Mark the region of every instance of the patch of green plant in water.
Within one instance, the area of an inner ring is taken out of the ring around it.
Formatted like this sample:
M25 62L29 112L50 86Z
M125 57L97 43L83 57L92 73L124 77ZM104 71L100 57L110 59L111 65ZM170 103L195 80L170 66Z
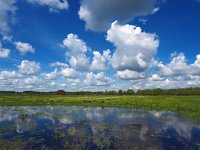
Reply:
M0 139L0 149L5 150L13 150L14 149L19 150L23 150L24 149L24 145L25 141L24 140L20 138L16 138L11 140L5 140L1 138Z
M111 129L111 125L106 123L101 123L103 124L99 124L101 125L96 128L98 130L96 131L102 132L106 130L107 130Z
M67 131L68 135L71 136L76 136L74 135L78 132L74 127L70 127Z
M109 138L108 137L104 137L100 139L94 139L94 141L93 141L97 146L99 149L109 149L110 143Z

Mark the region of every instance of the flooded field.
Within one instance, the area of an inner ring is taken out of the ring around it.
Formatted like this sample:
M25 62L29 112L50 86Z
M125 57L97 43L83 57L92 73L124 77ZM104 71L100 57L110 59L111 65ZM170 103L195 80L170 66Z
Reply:
M189 118L184 118L172 112L158 111L148 111L132 109L118 108L86 107L76 107L54 106L29 106L25 107L19 106L15 106L11 107L0 107L0 149L54 149L86 149L90 150L99 149L153 149L151 150L160 149L178 149L182 150L195 149L199 150L200 142L200 126L193 124Z

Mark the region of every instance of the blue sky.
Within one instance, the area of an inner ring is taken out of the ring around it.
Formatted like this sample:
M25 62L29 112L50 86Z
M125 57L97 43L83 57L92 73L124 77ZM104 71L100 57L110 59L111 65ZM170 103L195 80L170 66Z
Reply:
M49 91L61 89L68 91L93 90L91 91L124 89L169 88L200 87L200 47L199 43L200 39L200 1L196 0L134 0L70 0L1 0L0 7L0 90L9 90L22 91L26 90Z

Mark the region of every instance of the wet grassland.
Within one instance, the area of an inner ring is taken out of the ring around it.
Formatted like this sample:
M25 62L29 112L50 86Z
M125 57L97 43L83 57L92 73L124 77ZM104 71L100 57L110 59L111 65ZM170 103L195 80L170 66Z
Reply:
M115 96L104 96L106 95L98 96L67 96L47 95L0 95L0 106L44 106L48 105L53 106L76 106L99 107L107 107L130 108L147 110L168 111L175 112L180 115L192 118L192 120L196 123L200 124L200 96Z

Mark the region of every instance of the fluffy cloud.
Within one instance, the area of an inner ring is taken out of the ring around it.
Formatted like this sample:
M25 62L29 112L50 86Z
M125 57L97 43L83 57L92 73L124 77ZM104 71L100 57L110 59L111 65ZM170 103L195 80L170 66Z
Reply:
M46 74L44 74L44 78L47 80L51 80L56 79L58 73L56 68L54 71Z
M166 65L165 65L161 63L158 64L158 67L160 71L160 74L163 76L175 76L182 75L186 73L185 71L189 69L187 63L186 64L186 59L183 53L181 53L177 56L173 57L170 63Z
M188 87L199 87L200 83L200 76L189 76L189 79L186 83Z
M151 81L162 81L166 78L161 77L157 74L153 74L149 79Z
M191 71L193 75L200 75L200 55L199 53L196 57L196 59L194 63L192 64L191 65L192 70Z
M66 0L28 0L29 3L36 4L43 6L47 6L49 7L49 11L52 12L58 12L60 10L67 10L68 8L68 1Z
M117 71L117 76L122 79L129 80L143 79L147 77L146 76L145 73L142 73L134 71L129 70L126 70L122 71Z
M88 68L88 59L86 55L84 54L79 54L78 56L78 54L75 56L71 56L69 60L69 64L74 68L82 70L87 70Z
M75 34L68 34L67 39L66 37L63 41L63 45L69 49L70 50L66 52L66 55L69 60L69 63L73 68L82 70L86 70L88 69L89 61L86 55L86 53L88 50L88 48L86 44L83 40L79 39L79 37Z
M67 39L66 37L63 41L64 46L65 46L71 50L72 52L70 53L82 52L86 52L88 48L87 47L85 42L80 39L79 38L76 34L71 34L73 33L69 34L68 33Z
M4 34L3 35L10 31L10 25L14 19L14 17L16 9L15 5L16 1L17 0L1 0L0 3L0 34Z
M24 74L30 74L28 75L33 74L34 74L38 72L39 72L40 68L40 64L34 61L23 60L19 66L18 64L19 71Z
M24 77L22 75L17 73L14 71L1 71L0 74L0 79L4 79L13 78L19 78Z
M10 52L10 50L9 49L1 48L0 46L0 58L7 58L9 56Z
M37 76L35 76L28 78L24 79L24 83L27 85L38 85L42 82L41 81Z
M31 53L35 53L35 49L28 43L16 42L14 43L16 47L16 50L17 48L22 55L23 55L29 52Z
M92 62L90 66L90 69L93 70L106 71L107 68L105 63L110 60L110 50L105 50L107 51L103 51L103 55L101 55L99 51L94 51L93 54L94 55L93 58Z
M172 59L170 63L165 65L166 64L161 63L161 62L157 64L159 71L160 75L163 76L167 77L170 76L174 76L191 75L200 75L200 54L196 56L196 59L194 63L192 64L187 64L187 61L185 55L182 53L177 54L173 55Z
M75 70L72 68L66 68L61 70L60 74L67 78L72 78L76 77L77 73L76 70Z
M78 78L76 79L68 78L67 81L68 82L72 85L75 86L80 85L81 80Z
M98 73L99 74L95 74L91 72L86 74L86 79L84 81L85 84L91 86L106 86L112 84L114 82L110 77L104 76L106 75L102 72Z
M0 90L17 90L18 88L18 84L20 79L22 79L23 75L20 74L15 71L1 71L0 74Z
M155 7L154 7L156 0L106 0L82 0L81 2L81 6L79 11L79 15L80 19L84 20L86 24L86 28L91 30L98 31L104 31L108 29L110 25L114 20L118 20L121 23L126 23L138 16L144 16L150 14L151 14L153 10L155 13Z
M68 64L67 64L60 62L53 62L55 63L51 63L50 66L53 67L68 67Z
M140 27L138 27L131 25L125 24L127 25L119 25L117 21L116 21L112 23L111 27L107 32L107 40L113 43L116 47L116 49L111 59L111 63L113 67L120 71L129 70L140 72L144 71L148 68L151 63L151 62L157 51L158 45L159 47L159 42L155 34L147 33L142 31Z
M131 81L135 89L154 88L161 88L165 89L176 88L199 87L200 81L200 55L198 54L194 63L188 64L185 56L183 53L175 54L171 55L171 60L168 64L164 64L160 62L156 64L157 69L154 70L150 76L140 80ZM150 70L152 69L151 67Z
M3 48L1 42L0 43L0 58L5 58L9 57L10 51L11 50Z

